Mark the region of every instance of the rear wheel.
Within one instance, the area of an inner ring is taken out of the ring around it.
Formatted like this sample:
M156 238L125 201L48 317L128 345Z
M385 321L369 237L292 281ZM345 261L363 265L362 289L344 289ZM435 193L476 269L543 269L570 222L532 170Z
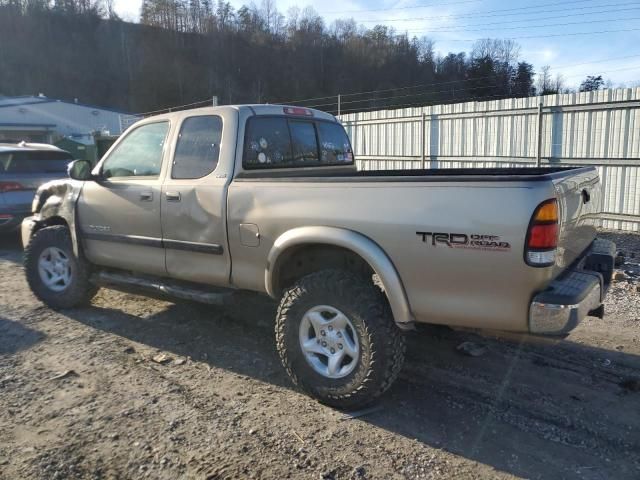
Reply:
M276 336L278 352L290 378L305 391L322 402L340 408L356 408L370 403L387 390L399 373L404 359L404 339L402 333L395 324L383 294L371 282L347 272L336 270L327 270L308 275L300 280L285 292L279 307L276 322Z
M41 229L34 234L25 250L24 262L27 281L33 293L44 303L54 308L69 308L88 303L97 292L98 288L89 282L89 264L82 258L74 256L70 233L67 227L58 225Z

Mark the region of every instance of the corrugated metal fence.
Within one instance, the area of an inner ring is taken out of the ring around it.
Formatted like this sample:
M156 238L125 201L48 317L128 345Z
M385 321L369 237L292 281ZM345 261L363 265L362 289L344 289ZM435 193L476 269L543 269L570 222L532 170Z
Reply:
M604 189L605 228L640 231L640 88L604 90L593 92L454 104L348 114L340 117L352 141L359 169L453 168L470 167L505 167L541 165L593 165L598 166Z

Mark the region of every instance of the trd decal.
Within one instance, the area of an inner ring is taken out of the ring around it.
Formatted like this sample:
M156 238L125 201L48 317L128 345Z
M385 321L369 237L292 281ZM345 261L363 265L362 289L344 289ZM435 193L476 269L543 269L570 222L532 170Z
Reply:
M511 248L509 243L501 240L499 236L493 235L452 233L430 232L423 232L419 231L415 233L421 238L423 242L434 246L441 245L453 248L475 249L497 251L505 251Z

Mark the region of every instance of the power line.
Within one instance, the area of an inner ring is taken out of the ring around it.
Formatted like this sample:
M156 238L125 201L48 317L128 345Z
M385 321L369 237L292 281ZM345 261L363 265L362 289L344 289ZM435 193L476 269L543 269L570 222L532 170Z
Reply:
M340 11L322 11L318 13L328 15L326 14L332 15L348 13L362 13L367 12L390 11L426 8L437 6L448 6L466 3L472 3L469 1L462 1L458 2L454 2L430 4L422 4L414 6L397 7L373 9L346 10ZM596 0L575 0L568 2L554 2L540 5L493 10L489 12L493 12L523 10L535 8L540 8L548 6L559 6L578 3L588 3Z
M616 13L627 11L640 9L640 5L635 7L632 7L613 10L609 9L598 11L577 13L564 15L557 15L545 17L535 18L528 17L523 19L517 19L509 20L509 24L545 20L553 20L557 19L599 14ZM495 25L503 25L505 21L492 22L475 24L467 24L457 25L457 27L464 28ZM437 28L450 28L448 27L434 27Z
M598 23L628 21L640 19L639 17L626 17L628 18L616 19L603 19L575 22L569 22L541 25L529 25L521 26L501 27L497 29L498 31L507 30L516 30L534 28L543 28L561 26L580 25ZM467 32L478 32L490 30L494 30L495 28L473 29L457 29L452 30L436 29L407 30L407 32L414 32L419 33L423 32L428 33L444 33ZM636 7L628 10L638 10L640 7Z
M584 32L561 33L557 34L535 35L512 37L506 37L503 39L508 40L533 39L544 38L559 37L572 36L595 35L609 33L618 33L636 31L640 31L640 28L633 28L629 29L607 30ZM447 42L476 42L481 39L448 39Z
M382 11L386 11L405 10L412 9L427 8L439 6L449 6L462 4L475 3L479 3L484 0L464 0L462 1L424 4L411 6L397 7L387 8L369 9L334 11L323 11L318 13L326 15L330 15L350 13L375 12ZM593 0L581 0L584 1L595 1Z
M552 13L580 10L599 8L603 7L599 5L593 5L595 6L574 7L555 10L544 10L537 12L496 13L499 12L507 12L516 9L496 10L476 13L460 14L407 18L378 19L364 20L360 20L360 23L372 23L403 22L421 20L454 19L452 18L476 18L501 17L528 14L527 15L535 14ZM637 2L627 2L607 5L608 8L613 7L620 6L637 5ZM539 8L543 5L527 7L520 8ZM563 5L571 4L577 2L562 2Z

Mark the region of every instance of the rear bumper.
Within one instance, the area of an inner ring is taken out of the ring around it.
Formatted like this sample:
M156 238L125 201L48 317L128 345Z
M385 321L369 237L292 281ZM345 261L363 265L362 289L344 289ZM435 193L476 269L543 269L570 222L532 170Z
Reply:
M529 329L532 334L563 335L575 328L588 314L601 306L611 281L613 270L615 254L615 243L601 239L596 239L578 263L551 283L548 288L536 295L531 302L529 310Z

